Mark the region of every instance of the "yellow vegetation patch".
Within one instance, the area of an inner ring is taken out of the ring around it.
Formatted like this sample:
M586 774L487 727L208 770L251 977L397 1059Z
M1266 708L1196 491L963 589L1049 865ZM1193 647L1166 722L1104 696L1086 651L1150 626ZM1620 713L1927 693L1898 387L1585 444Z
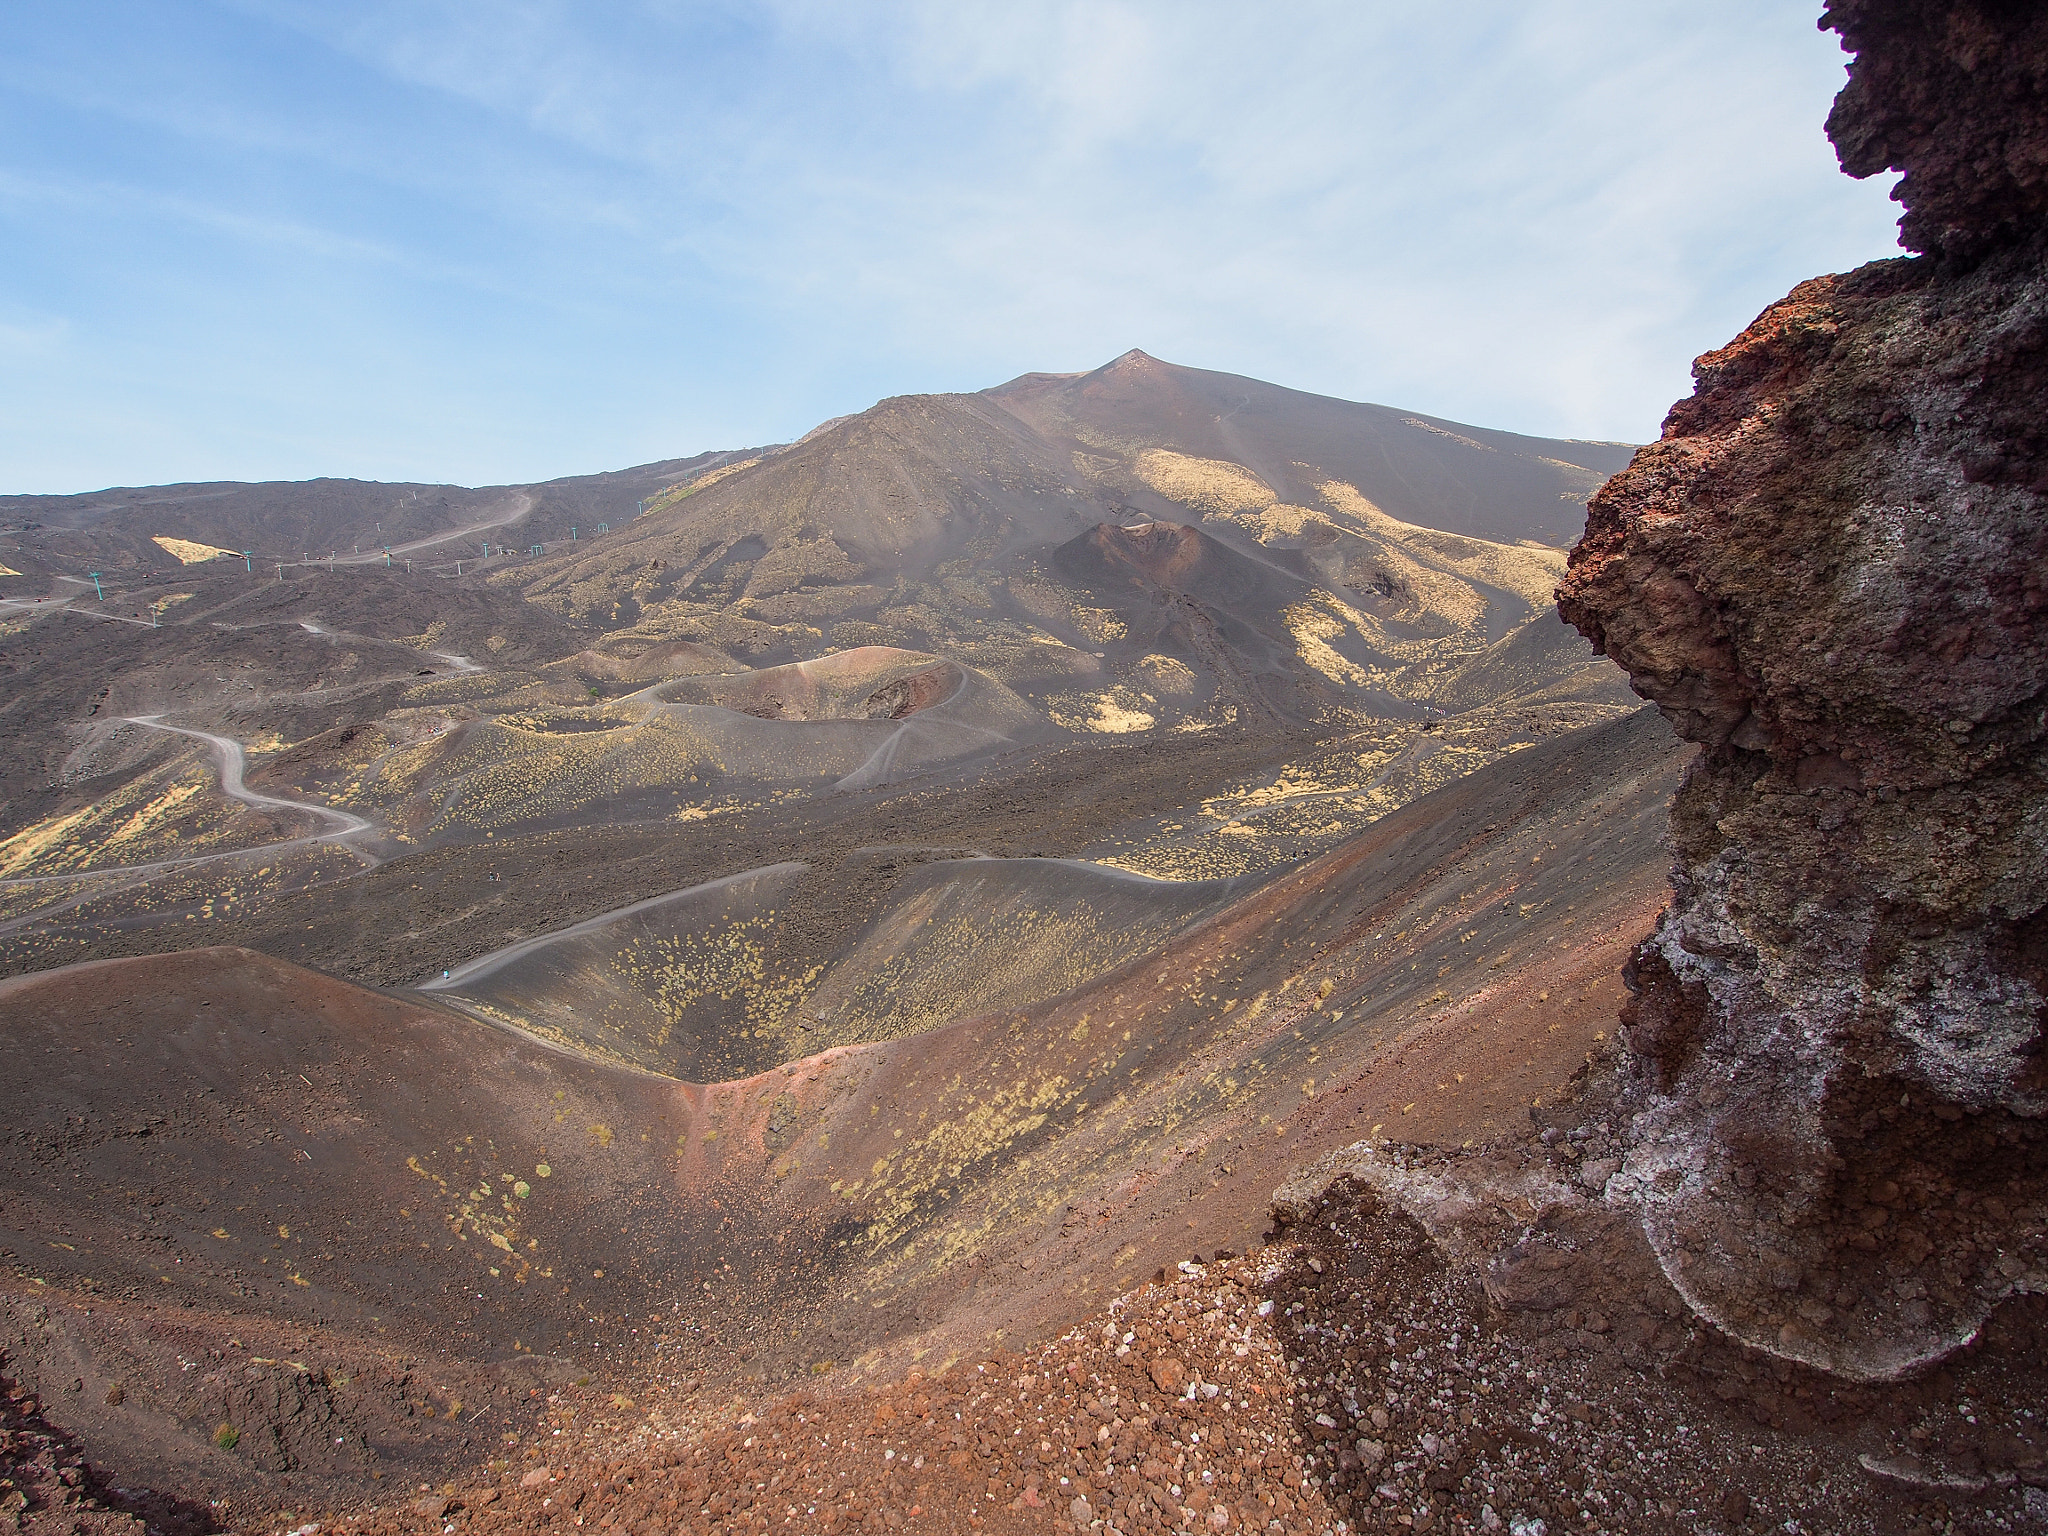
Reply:
M1320 512L1286 503L1276 502L1233 515L1237 522L1255 534L1262 543L1303 540L1316 530L1333 528L1328 517Z
M1070 617L1076 628L1088 639L1098 644L1124 639L1128 632L1126 624L1111 610L1076 605L1070 611Z
M1163 904L1149 915L1105 910L1087 895L1070 892L1051 900L990 878L963 877L927 888L904 902L863 944L861 958L837 965L810 1000L819 1047L918 1035L974 1013L1023 1008L1070 991L1164 938L1185 918L1185 910ZM1076 1042L1089 1039L1092 1022L1085 1015L1068 1038Z
M539 1251L538 1241L524 1236L519 1225L519 1210L506 1190L493 1183L487 1170L473 1187L466 1187L467 1174L461 1184L434 1171L416 1154L406 1158L407 1167L423 1179L434 1184L449 1208L439 1219L449 1234L466 1243L472 1235L482 1237L488 1246L508 1256L514 1284L523 1284L532 1273L550 1277L551 1269L537 1269L531 1256ZM513 1177L508 1173L499 1174L500 1181ZM491 1275L501 1274L498 1268L490 1269Z
M1192 670L1177 659L1160 655L1147 655L1138 664L1138 669L1152 686L1165 696L1186 697L1196 692L1196 678Z
M202 792L212 789L213 777L204 770L180 765L165 775L149 774L130 781L92 805L38 823L0 842L0 876L87 870L216 847L240 819L236 808Z
M823 968L816 965L802 972L784 971L773 964L769 949L777 926L772 913L738 920L721 931L708 927L656 938L634 939L615 956L612 965L631 986L651 997L669 1022L651 1043L658 1048L667 1045L671 1028L687 1019L700 1005L714 999L727 1005L737 1002L744 1008L739 1032L746 1037L777 1034L791 1011L804 999Z
M877 1160L869 1196L874 1205L865 1236L876 1253L909 1235L921 1207L943 1195L970 1168L999 1157L1018 1140L1040 1129L1048 1119L1078 1096L1080 1088L1063 1076L1055 1075L1033 1082L1023 1080L996 1090L965 1108L957 1117L941 1121L903 1146L892 1167L889 1159Z
M1057 696L1046 701L1047 711L1058 724L1069 730L1119 734L1153 729L1157 720L1150 708L1156 701L1127 687L1118 686L1100 694L1067 695Z
M1399 543L1411 557L1452 575L1489 584L1514 593L1536 609L1547 609L1554 601L1554 588L1565 572L1565 551L1525 541L1512 546L1425 528L1391 517L1346 482L1328 481L1316 488L1333 510L1366 525L1362 531Z
M1307 665L1338 683L1368 686L1373 679L1370 673L1338 652L1329 642L1347 633L1344 621L1319 607L1303 603L1292 605L1285 610L1285 618L1296 643L1297 653Z
M240 552L192 541L165 536L153 536L153 542L184 564L195 564L219 558L240 558Z
M1135 472L1146 485L1163 496L1206 513L1227 515L1255 511L1276 502L1276 493L1245 468L1232 462L1196 458L1154 448L1138 455Z

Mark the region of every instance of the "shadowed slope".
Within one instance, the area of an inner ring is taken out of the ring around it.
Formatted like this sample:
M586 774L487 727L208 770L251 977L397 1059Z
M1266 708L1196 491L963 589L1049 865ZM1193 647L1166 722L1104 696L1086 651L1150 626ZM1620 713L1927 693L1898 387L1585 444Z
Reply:
M831 878L796 862L769 866L630 905L471 961L422 987L481 1016L506 1022L602 1058L699 1080L739 1079L836 1047L918 1035L985 1011L1033 1006L1072 990L1218 909L1250 882L1166 882L1079 860L941 859L917 865L890 889L883 908L834 952L810 944L790 908L828 896ZM846 891L848 902L874 899L867 891Z

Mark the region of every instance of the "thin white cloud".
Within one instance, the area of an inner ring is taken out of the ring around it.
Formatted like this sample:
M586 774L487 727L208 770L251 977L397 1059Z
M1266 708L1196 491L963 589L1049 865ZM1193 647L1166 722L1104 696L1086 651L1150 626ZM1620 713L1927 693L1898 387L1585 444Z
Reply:
M826 0L376 0L341 8L305 0L235 0L260 61L208 59L201 88L140 93L113 68L40 74L38 89L64 110L177 148L206 173L160 186L92 164L15 170L17 182L132 202L125 227L194 228L277 288L272 323L290 326L293 283L308 294L299 353L360 394L366 343L411 386L378 385L388 417L351 400L328 469L505 479L781 436L888 392L982 385L1026 369L1089 367L1126 348L1485 424L1584 436L1645 437L1686 382L1686 364L1801 277L1887 253L1892 219L1881 189L1841 179L1819 127L1841 69L1831 41L1774 0L1703 8L1670 0L1485 0L1459 7L1147 0L839 4ZM317 390L293 421L250 427L251 438L317 452ZM252 85L275 54L318 84L301 97ZM136 283L180 280L204 308L208 263L195 255L190 272L136 274ZM289 263L360 274L316 290ZM420 391L459 379L460 397L436 412ZM0 287L0 298L69 314L45 296ZM82 315L69 346L103 345Z

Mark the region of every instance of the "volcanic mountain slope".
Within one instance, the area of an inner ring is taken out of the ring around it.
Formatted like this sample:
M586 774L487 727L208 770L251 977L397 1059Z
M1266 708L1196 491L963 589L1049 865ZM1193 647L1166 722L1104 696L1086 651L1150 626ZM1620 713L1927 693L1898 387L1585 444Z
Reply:
M83 1304L44 1359L93 1380L70 1416L102 1464L203 1496L254 1470L349 1481L385 1458L454 1453L473 1440L478 1413L504 1421L512 1390L567 1366L527 1355L587 1334L583 1303L602 1289L608 1318L641 1313L676 1285L621 1232L619 1221L672 1206L668 1173L680 1111L671 1083L587 1064L508 1035L235 951L200 950L105 971L66 971L4 985L10 1053L36 1070L13 1075L4 1245L18 1272L47 1282L11 1296L8 1350L20 1363L37 1295L66 1289ZM416 1346L438 1317L457 1353L411 1376L384 1336ZM603 1134L607 1156L587 1163L573 1151ZM36 1166L66 1169L62 1179L20 1177ZM45 1275L45 1254L77 1268ZM170 1355L204 1363L181 1373Z
M0 577L0 596L45 589L51 577L82 578L90 568L130 585L148 573L175 574L181 565L202 565L251 552L256 563L319 561L381 563L388 548L401 563L410 558L444 565L508 545L515 551L587 534L596 524L625 522L649 498L766 450L717 451L610 472L524 485L475 488L330 479L299 482L203 483L105 490L74 495L0 495L0 562L11 574Z
M629 528L492 577L586 622L701 640L755 662L794 659L831 645L888 644L952 655L1042 703L1065 725L1104 731L1249 718L1315 719L1347 709L1397 717L1443 674L1548 610L1566 539L1577 531L1584 498L1626 450L1484 433L1168 365L1135 352L1076 380L1032 377L977 395L898 397L654 504ZM1169 559L1162 540L1187 547Z
M1505 753L1633 707L1614 670L1558 629L1546 606L1560 553L1403 523L1333 472L1365 474L1331 447L1310 508L1285 502L1246 468L1146 445L1129 461L1167 489L1111 493L996 393L887 401L782 450L682 465L640 519L540 559L467 572L206 562L117 581L100 597L1 602L0 963L9 969L241 935L367 979L411 981L555 926L791 856L792 806L813 836L865 792L950 791L1043 762L1063 744L1171 733L1191 765L1194 800L1055 813L1045 851L1096 853L1136 872L1196 880L1268 873L1336 844L1376 816ZM547 891L546 922L469 930L468 919L514 907L507 892L408 920L362 885L376 867L455 843L560 834L536 871L516 849L493 864ZM597 891L578 866L622 823L679 850L661 884ZM1076 383L1074 399L1179 400L1205 378L1135 355ZM754 858L687 866L702 824L737 819L763 832ZM324 914L285 919L308 893L346 889L354 926L339 947L303 948ZM1509 452L1402 426L1450 465ZM1060 770L1076 795L1100 796L1118 770L1064 758ZM1273 393L1326 422L1379 420L1373 410ZM955 851L1018 851L993 812ZM1559 496L1556 465L1521 454L1546 496Z
M87 864L132 864L210 831L210 821L248 816L218 788L218 770L195 737L129 724L138 715L236 738L256 752L285 755L267 764L274 779L292 764L324 761L323 745L355 743L372 726L402 740L412 728L411 705L429 680L482 671L455 648L495 661L499 687L532 680L521 664L560 657L579 642L561 620L510 595L397 573L314 573L296 582L253 584L240 569L180 584L159 625L65 609L47 614L0 641L0 861L11 873L46 873Z
M527 1386L595 1371L623 1391L653 1367L696 1373L740 1364L765 1379L883 1365L911 1346L940 1358L1057 1328L1160 1264L1255 1236L1268 1191L1287 1167L1390 1122L1454 1142L1503 1131L1574 1074L1612 1008L1618 947L1654 901L1662 859L1653 835L1679 761L1655 722L1637 718L1518 755L1387 818L1357 843L1212 914L1077 991L868 1044L839 1046L740 1080L703 1086L612 1066L416 1001L373 994L246 952L206 951L56 971L3 984L11 1047L41 1068L8 1078L0 1182L14 1365L44 1391L77 1378L74 1419L121 1475L224 1489L298 1469L344 1487L385 1468L407 1477L532 1429ZM874 975L911 935L900 917L873 930ZM975 872L929 867L932 893Z
M21 829L0 846L0 963L14 969L212 941L249 943L371 980L409 982L554 927L783 858L835 868L864 845L904 843L943 851L1081 854L1155 877L1206 880L1274 872L1336 844L1377 817L1508 752L1619 712L1607 698L1494 703L1444 718L1367 723L1334 739L1251 731L1087 733L1071 743L1013 690L943 658L871 647L749 673L701 643L604 636L554 663L477 667L460 654L354 635L283 608L270 623L234 631L202 626L192 655L147 626L112 626L70 615L40 620L18 646L26 752ZM47 644L62 631L86 660L108 634L138 663L101 691L70 649ZM800 919L837 931L872 910L807 885ZM163 714L160 685L186 687L182 708ZM383 584L384 575L338 573L332 580ZM482 839L491 849L481 864L461 849ZM246 789L223 775L246 760Z
M1445 421L1395 409L1322 397L1242 377L1173 365L1134 351L1095 371L1077 375L1028 374L986 393L1106 484L1137 498L1149 492L1180 502L1197 495L1212 498L1217 511L1269 489L1280 501L1312 506L1325 481L1348 482L1399 519L1444 531L1509 544L1527 540L1562 546L1577 534L1585 500L1607 476L1626 466L1629 444L1538 439Z
M422 724L358 764L328 791L381 816L412 843L463 832L475 835L532 823L563 824L585 816L698 819L765 793L811 795L888 783L1059 736L1049 721L1008 689L979 673L933 656L871 646L759 672L734 671L669 679L608 702L550 708L558 693L527 688L466 708L488 680L466 681L418 698Z
M32 618L56 605L98 618L181 628L311 620L346 635L399 640L487 667L560 661L536 692L525 677L455 701L566 704L629 679L797 662L873 644L942 656L993 678L1067 729L1109 733L1243 721L1423 718L1450 675L1523 624L1544 617L1560 566L1554 508L1583 494L1612 449L1452 430L1389 412L1161 364L1137 352L1073 381L1033 378L977 396L903 397L831 425L786 448L719 454L542 486L443 494L349 483L161 488L77 498L20 498L13 585L0 622ZM593 632L580 647L559 646L560 618L510 619L504 603L365 596L374 586L299 563L311 545L380 538L451 579L487 518L513 515L549 554L467 561L504 599L520 593ZM1192 427L1194 403L1222 401L1258 403L1224 434L1262 468L1192 453L1222 451ZM1551 647L1561 677L1620 706L1612 669ZM1149 559L1134 520L1179 526L1204 559ZM529 505L569 508L564 530L538 529ZM1469 536L1475 495L1487 501L1491 540ZM657 653L685 664L650 674L635 663ZM208 555L253 548L251 570ZM59 536L88 542L66 554L47 543Z

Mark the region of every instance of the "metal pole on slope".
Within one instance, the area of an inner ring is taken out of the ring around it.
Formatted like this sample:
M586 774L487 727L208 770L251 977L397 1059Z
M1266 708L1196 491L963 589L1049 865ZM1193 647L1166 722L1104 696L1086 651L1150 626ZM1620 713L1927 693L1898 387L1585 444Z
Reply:
M104 601L104 595L100 580L100 573L94 571L89 574L95 586L96 592L96 596L99 600Z
M253 551L245 550L241 552L245 561L245 570L253 574L253 562L252 564Z

